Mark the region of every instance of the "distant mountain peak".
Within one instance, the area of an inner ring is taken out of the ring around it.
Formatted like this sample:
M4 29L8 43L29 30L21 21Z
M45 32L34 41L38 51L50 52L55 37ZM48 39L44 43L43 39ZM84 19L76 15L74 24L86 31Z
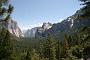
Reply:
M30 29L29 29L25 32L24 33L24 37L34 37L39 34L41 34L45 31L51 28L52 26L52 24L48 22L49 23L44 22L41 27L37 27Z
M45 23L45 21L42 26L43 29L46 30L52 27L52 24L48 22L49 23Z

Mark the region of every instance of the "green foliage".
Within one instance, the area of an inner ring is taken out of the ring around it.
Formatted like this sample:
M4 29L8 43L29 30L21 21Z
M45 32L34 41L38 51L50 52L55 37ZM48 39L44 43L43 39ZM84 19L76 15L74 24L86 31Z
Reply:
M3 54L1 55L0 56L1 59L21 60L80 60L81 58L85 58L84 59L89 57L90 56L89 52L89 48L87 47L90 47L90 27L85 27L80 30L82 31L80 31L75 35L71 36L69 35L65 35L64 40L65 41L56 40L53 38L52 37L54 36L48 36L47 38L41 39L36 39L22 38L22 40L18 41L13 41L13 43L11 42L10 35L8 34L11 34L7 31L3 29L0 34L1 38L0 39L0 54Z
M5 5L10 1L7 0L0 0L0 6Z
M90 1L88 0L78 0L84 3L80 5L84 5L85 6L81 9L82 17L90 17Z
M13 7L10 3L8 9L8 13L12 14L10 13L12 13L14 8Z
M44 50L45 57L49 59L50 60L56 60L56 53L55 53L56 51L55 46L55 42L51 36L49 36L46 41L45 46L44 44L44 48L45 52Z
M0 30L0 60L81 60L79 59L83 58L85 59L90 58L90 28L89 26L85 26L87 27L83 27L80 31L77 31L79 32L72 35L67 35L69 34L63 35L66 37L62 38L65 40L63 40L59 38L56 39L52 37L55 37L50 35L46 38L36 38L38 39L32 38L33 39L29 38L22 38L18 39L18 41L15 40L15 37L12 36L11 38L11 34L7 30L3 28L4 29ZM0 0L0 18L1 20L5 20L6 22L12 17L10 16L13 11L13 7L10 3L8 6L8 0ZM85 3L82 5L86 5L81 9L82 14L83 12L82 16L88 17L86 16L90 17L89 10L90 12L90 5L88 0L81 0L80 1ZM59 37L59 36L60 35L56 36ZM3 7L4 6L6 7Z
M11 17L10 16L13 11L13 6L7 2L10 2L7 0L0 0L0 20L9 20Z
M15 47L18 49L13 49L17 51L18 51L19 57L17 54L17 58L13 58L16 59L18 58L18 60L79 60L83 58L85 59L86 58L90 56L90 55L86 53L89 53L88 49L86 48L90 46L90 37L89 39L90 35L90 27L83 27L79 32L71 36L71 35L66 34L64 38L64 41L61 40L60 42L60 39L56 40L53 38L52 37L54 36L47 36L49 37L42 39L44 38L38 39L34 39L26 38L20 41L16 42L16 43ZM16 51L14 54L17 53Z
M29 51L28 49L26 56L23 60L40 60L39 56L35 50L36 49L30 49Z
M31 57L32 53L29 49L27 52L27 54L25 60L32 60L32 55Z
M2 29L0 37L1 38L0 43L0 52L1 56L0 54L0 60L5 59L10 59L10 56L12 52L11 45L11 40L10 42L11 38L10 40L10 34L6 29ZM2 36L3 36L3 37L2 38Z

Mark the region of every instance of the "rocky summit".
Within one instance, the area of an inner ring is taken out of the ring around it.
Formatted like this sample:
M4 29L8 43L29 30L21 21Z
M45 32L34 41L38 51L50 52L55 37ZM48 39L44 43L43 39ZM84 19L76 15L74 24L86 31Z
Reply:
M57 23L53 24L49 23L50 22L46 23L43 23L42 27L36 27L28 30L24 33L24 37L45 37L49 35L50 34L55 36L59 36L59 38L63 36L64 36L65 33L70 35L71 34L77 33L80 29L86 26L90 26L90 17L83 17L83 15L81 11L82 10L80 10L76 11L76 13L74 15L70 16L62 21L62 22Z
M23 33L24 37L32 37L30 38L35 37L36 37L43 33L44 32L52 27L52 24L48 22L49 23L42 23L44 24L40 27L36 27L31 29L29 29L25 32Z

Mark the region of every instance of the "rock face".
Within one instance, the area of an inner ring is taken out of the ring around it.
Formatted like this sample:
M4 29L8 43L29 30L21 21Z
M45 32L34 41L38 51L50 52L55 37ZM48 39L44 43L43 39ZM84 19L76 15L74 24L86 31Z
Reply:
M42 28L44 29L42 30L47 30L51 28L52 26L52 24L48 22L49 23L43 23Z
M24 33L24 37L28 37L33 38L38 36L44 32L52 27L52 24L48 22L49 23L42 23L44 24L40 27L36 27L31 29L29 29L25 32Z
M17 24L17 22L10 19L11 20L3 21L5 20L0 20L0 29L5 28L6 29L12 34L18 37L21 37L22 35L22 33L20 29Z
M40 37L46 37L50 34L56 36L56 38L59 37L60 38L61 36L61 39L64 35L65 34L72 34L72 36L75 32L76 33L82 28L86 26L90 26L90 17L86 18L84 18L77 15L81 13L75 12L77 13L63 20L62 22L54 24L48 23L43 23L42 27L36 27L28 30L24 33L24 37L37 37L35 38Z
M43 23L42 27L37 27L30 30L28 31L27 32L25 36L26 37L26 35L28 35L29 38L31 36L31 37L47 37L48 35L50 35L50 34L53 35L54 37L62 40L61 38L64 38L65 34L68 34L68 35L73 35L79 32L80 30L81 29L87 26L90 26L90 16L86 16L84 13L82 13L83 9L80 9L80 10L76 11L76 13L73 15L67 18L62 21L63 22L57 23L52 25L52 24L49 23ZM30 32L30 35L29 32ZM60 37L62 37L60 38ZM28 33L28 34L27 34Z
M71 16L66 19L64 19L61 23L53 24L53 25L50 29L46 30L43 34L45 35L43 36L48 36L49 34L53 35L57 37L59 37L59 40L61 36L61 38L65 35L63 34L67 34L70 35L68 34L74 35L72 34L79 32L77 31L81 31L79 30L86 26L90 26L90 17L83 17L79 14L81 13L75 12L77 13Z
M27 31L23 33L24 35L24 37L35 37L35 35L37 31L38 27L34 27L36 28L28 29Z

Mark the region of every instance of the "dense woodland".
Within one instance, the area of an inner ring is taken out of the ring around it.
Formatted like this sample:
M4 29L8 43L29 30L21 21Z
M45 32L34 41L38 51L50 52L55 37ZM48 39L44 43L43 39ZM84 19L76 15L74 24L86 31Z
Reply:
M9 33L9 31L7 29L3 28L0 30L0 60L81 60L79 59L88 60L86 59L90 58L90 26L87 26L83 27L76 33L72 35L65 34L63 40L61 38L55 39L53 35L49 34L47 37L39 38L20 38L16 37ZM7 0L0 0L0 19L5 21L6 22L11 18L10 16L13 11L13 6L7 2L9 1ZM83 14L78 17L81 18L86 18L90 17L90 2L87 0L79 0L83 3L80 5L84 5L84 6L81 10Z

